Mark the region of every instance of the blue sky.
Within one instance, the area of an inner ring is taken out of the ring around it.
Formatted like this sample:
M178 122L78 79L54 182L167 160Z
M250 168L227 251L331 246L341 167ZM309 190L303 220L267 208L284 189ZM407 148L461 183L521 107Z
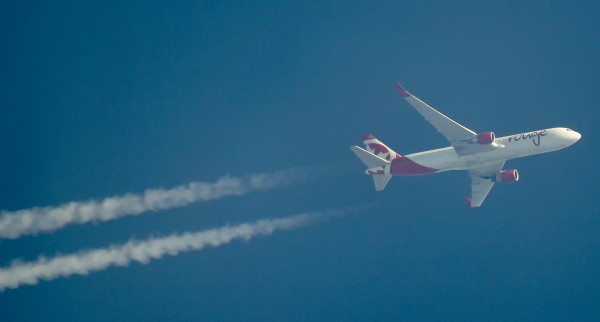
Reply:
M34 261L40 254L52 256L178 232L197 231L231 224L370 203L371 207L350 216L295 230L140 264L25 286L0 293L2 321L127 320L161 321L202 320L596 320L600 319L600 221L597 131L600 73L600 5L593 1L454 3L422 2L214 2L110 1L46 3L39 2L0 3L0 71L0 208L9 211L114 196L155 187L169 188L192 181L213 181L227 174L235 177L302 166L313 167L317 175L303 183L109 222L72 226L57 232L0 241L0 266L8 266L12 260ZM466 173L454 172L422 177L394 178L384 192L376 193L359 160L347 149L370 132L401 154L444 146L448 143L399 96L392 85L397 80L418 97L476 132L495 131L498 136L556 126L572 127L584 136L576 145L555 153L509 161L507 167L519 169L520 183L496 186L481 209L469 210L463 202L470 189Z

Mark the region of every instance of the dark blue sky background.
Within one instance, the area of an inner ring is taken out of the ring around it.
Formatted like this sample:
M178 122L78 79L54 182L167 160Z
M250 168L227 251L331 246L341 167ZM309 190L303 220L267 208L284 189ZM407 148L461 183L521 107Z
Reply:
M132 237L140 239L310 211L372 203L372 207L356 215L289 232L164 259L155 262L55 280L0 293L0 321L360 320L600 320L600 216L597 129L600 94L600 5L594 1L559 2L531 1L443 3L439 2L311 2L77 1L49 2L0 2L0 209L14 210L141 191L151 187L170 187L194 180L212 181L228 173L235 176L312 165L320 175L303 184L104 223L69 227L51 234L0 241L0 266L7 266L12 259L34 260L40 253L49 256L125 242ZM583 133L582 141L564 151L511 161L506 166L520 170L521 182L496 186L481 209L468 209L463 201L470 191L467 174L456 172L416 178L394 178L384 192L376 193L361 164L348 149L370 132L402 154L444 146L448 143L399 96L392 85L398 79L415 95L476 132L493 131L501 135L563 125Z

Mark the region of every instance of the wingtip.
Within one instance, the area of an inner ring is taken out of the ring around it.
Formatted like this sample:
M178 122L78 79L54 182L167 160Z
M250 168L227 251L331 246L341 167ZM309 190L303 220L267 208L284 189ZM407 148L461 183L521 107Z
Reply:
M465 198L467 205L471 208L478 208L482 205L478 204L474 205L472 202L471 198L467 197Z
M403 97L409 97L411 96L397 80L395 83L395 86L399 92Z

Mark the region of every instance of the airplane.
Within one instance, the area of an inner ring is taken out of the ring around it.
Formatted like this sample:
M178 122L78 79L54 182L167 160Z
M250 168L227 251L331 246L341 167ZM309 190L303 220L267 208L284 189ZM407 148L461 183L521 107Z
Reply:
M471 196L465 198L469 207L480 207L495 183L510 183L519 181L519 172L515 169L501 170L507 160L560 150L573 144L581 138L581 134L569 128L560 127L531 131L497 138L494 132L489 131L478 134L451 119L425 103L404 89L398 81L394 84L402 97L449 141L451 146L402 156L391 149L371 134L361 137L366 149L356 146L349 147L367 167L365 173L373 178L376 191L382 191L387 185L392 176L414 176L432 174L452 170L467 170L471 180Z

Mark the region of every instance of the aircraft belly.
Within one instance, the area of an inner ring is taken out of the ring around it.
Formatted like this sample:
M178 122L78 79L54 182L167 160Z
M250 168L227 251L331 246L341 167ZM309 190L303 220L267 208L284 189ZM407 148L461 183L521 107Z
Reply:
M437 170L434 172L439 172L451 170L462 170L466 169L466 165L463 159L459 157L452 149L447 151L437 153L427 154L418 155L418 154L405 156L418 164L428 168L435 169Z
M505 141L501 143L506 146L506 147L497 151L492 151L491 157L500 160L506 160L518 158L548 152L547 147L543 146L535 146L529 141L509 142Z
M464 156L463 158L468 168L478 167L505 161L508 160L532 155L547 152L545 149L535 147L533 148L523 142L514 143L499 142L505 145L505 147L500 149Z

